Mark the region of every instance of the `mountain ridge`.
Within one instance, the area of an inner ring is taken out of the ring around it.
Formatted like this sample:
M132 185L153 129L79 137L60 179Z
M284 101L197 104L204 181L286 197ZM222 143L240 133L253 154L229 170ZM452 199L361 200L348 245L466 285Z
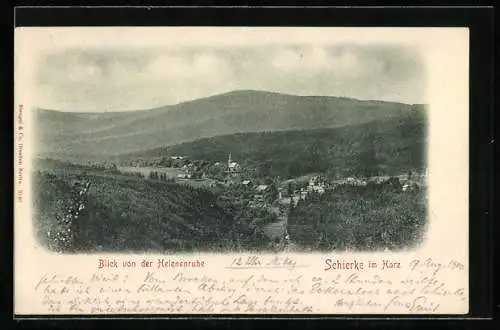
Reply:
M416 110L423 110L426 106L380 101L367 101L348 98L325 96L302 96L252 90L237 90L226 93L219 94L174 105L146 110L118 112L90 113L61 112L45 109L36 110L37 135L39 142L37 148L38 154L70 154L94 156L116 155L142 151L196 140L201 138L240 133L270 131L280 131L350 126L387 118L404 117Z
M68 111L59 109L40 107L33 107L37 111L62 113L83 114L120 114L125 114L137 112L154 111L162 110L189 103L215 98L227 96L231 96L248 93L249 94L258 94L262 95L266 94L271 95L310 98L324 98L335 99L350 100L362 102L374 102L381 103L398 104L412 106L428 106L424 103L409 103L397 101L370 99L363 99L352 97L341 96L321 95L313 94L315 95L301 95L288 93L250 89L238 89L225 92L201 97L172 104L168 104L149 108L125 110L101 111L100 112L94 111Z

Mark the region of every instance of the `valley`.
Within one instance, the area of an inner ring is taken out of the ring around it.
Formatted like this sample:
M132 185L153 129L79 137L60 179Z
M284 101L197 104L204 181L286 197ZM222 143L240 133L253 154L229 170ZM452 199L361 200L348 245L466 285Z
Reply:
M426 221L426 162L427 128L425 106L329 97L306 97L255 91L238 91L157 109L116 113L63 113L37 109L40 136L35 163L35 206L39 220L38 233L42 242L50 242L47 232L53 233L56 228L69 228L73 238L59 247L65 251L177 251L217 251L344 250L401 249L413 246L422 239ZM74 181L90 185L88 191L75 193L86 196L83 212L69 217L64 205L73 205ZM71 225L58 220L72 218Z

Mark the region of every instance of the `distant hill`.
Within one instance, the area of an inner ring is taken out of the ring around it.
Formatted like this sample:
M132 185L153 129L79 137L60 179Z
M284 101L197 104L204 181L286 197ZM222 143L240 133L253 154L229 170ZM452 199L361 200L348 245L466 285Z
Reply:
M382 174L397 174L410 169L424 169L426 164L425 150L426 146L426 117L424 112L409 112L403 116L378 120L366 123L335 128L285 131L279 132L244 133L205 138L164 148L159 148L117 157L114 161L125 161L139 158L149 160L176 155L188 156L193 159L225 162L230 152L233 159L239 162L245 167L255 168L265 176L294 177L315 172L333 171L339 174L368 174L373 171Z
M114 113L88 113L60 112L43 109L35 109L38 147L37 151L44 156L61 159L102 157L142 151L196 140L201 138L240 133L271 131L304 130L358 125L382 119L404 117L410 113L422 111L423 106L377 101L364 101L346 98L315 96L298 96L267 92L246 90L232 92L157 109Z

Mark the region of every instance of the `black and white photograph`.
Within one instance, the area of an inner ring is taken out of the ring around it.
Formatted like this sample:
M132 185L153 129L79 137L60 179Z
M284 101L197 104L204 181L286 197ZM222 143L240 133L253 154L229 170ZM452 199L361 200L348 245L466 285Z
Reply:
M469 310L469 196L474 190L469 191L469 30L461 28L175 26L51 27L16 28L14 136L15 212L15 298L17 315L267 315L311 315L466 314Z
M419 49L402 44L339 42L314 42L272 39L265 43L173 43L158 37L156 45L119 44L53 46L37 59L33 76L35 94L32 111L35 136L32 173L33 222L39 244L55 253L138 252L217 252L399 251L417 248L425 239L427 224L427 141L426 68Z

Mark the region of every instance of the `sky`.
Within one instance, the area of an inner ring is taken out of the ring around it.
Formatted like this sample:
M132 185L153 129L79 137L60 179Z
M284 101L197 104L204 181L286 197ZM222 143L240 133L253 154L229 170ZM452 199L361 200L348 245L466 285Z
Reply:
M86 43L72 44L47 50L38 57L34 75L36 94L35 103L37 107L66 111L88 111L92 112L137 110L154 108L241 89L261 90L299 95L314 95L337 96L408 103L425 103L425 70L423 61L414 48L398 44L342 42L309 42L303 38L298 41L273 39L263 43L234 43L185 42L163 42L157 38L155 43L141 44L124 42L112 45Z

